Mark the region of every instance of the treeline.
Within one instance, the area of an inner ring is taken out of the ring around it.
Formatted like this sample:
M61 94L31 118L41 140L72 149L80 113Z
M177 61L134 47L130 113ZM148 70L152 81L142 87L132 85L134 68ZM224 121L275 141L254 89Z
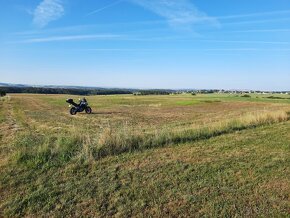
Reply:
M145 95L169 95L173 93L175 92L172 90L144 90L122 89L105 89L107 88L101 89L93 89L71 88L56 88L36 87L0 87L0 93L20 93L41 94L59 94L80 95L111 95L124 94Z
M175 92L171 90L139 90L139 91L132 93L135 95L169 95Z
M199 94L211 94L219 92L219 90L214 90L216 89L212 90L208 90L202 89L204 90L183 90L175 91L174 94L190 94L194 95Z
M124 89L89 89L59 88L53 88L33 87L0 87L0 92L7 93L20 93L41 94L60 94L81 95L106 95L125 94L133 94L133 91Z

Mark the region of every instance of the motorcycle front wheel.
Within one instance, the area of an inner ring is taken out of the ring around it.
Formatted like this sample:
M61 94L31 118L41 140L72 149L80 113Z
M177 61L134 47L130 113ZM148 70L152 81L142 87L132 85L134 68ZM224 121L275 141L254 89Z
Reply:
M78 110L74 107L73 106L70 110L70 114L72 115L76 115L77 111Z
M87 114L91 114L92 113L92 109L89 107L88 106L85 110L85 111Z

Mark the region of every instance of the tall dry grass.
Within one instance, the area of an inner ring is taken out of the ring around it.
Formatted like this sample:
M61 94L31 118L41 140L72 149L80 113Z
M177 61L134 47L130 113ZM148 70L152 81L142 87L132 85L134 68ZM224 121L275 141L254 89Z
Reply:
M93 146L90 145L91 149L89 153L89 158L94 157L94 159L100 159L107 156L147 149L159 147L163 147L167 145L189 142L207 139L224 134L231 133L233 132L257 127L281 122L289 120L290 114L284 111L275 111L277 112L259 113L254 113L243 116L237 119L227 120L207 125L195 127L195 128L178 131L178 129L166 129L158 130L153 133L145 133L141 131L129 129L121 129L117 131L109 128L105 129L100 135L98 139ZM87 146L84 142L87 151Z
M37 135L32 132L19 137L15 142L16 149L17 151L13 157L19 163L33 168L61 166L67 162L73 160L91 161L98 160L108 156L154 148L163 147L169 145L208 139L213 137L238 131L286 121L290 119L290 114L284 111L278 111L269 113L249 114L237 119L227 120L215 123L188 129L173 129L167 128L148 133L135 129L125 127L117 129L106 128L99 134L95 135L80 131L76 128L68 133L53 135Z

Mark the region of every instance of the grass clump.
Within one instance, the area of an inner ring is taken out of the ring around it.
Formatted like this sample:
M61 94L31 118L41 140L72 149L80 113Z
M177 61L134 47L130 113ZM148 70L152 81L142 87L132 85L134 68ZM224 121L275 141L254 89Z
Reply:
M29 133L22 136L18 137L14 143L17 150L13 158L16 164L24 166L30 168L40 168L44 167L48 168L60 166L65 163L69 162L73 158L76 156L81 147L81 142L79 138L75 137L70 137L60 136L56 137L52 136L37 135Z

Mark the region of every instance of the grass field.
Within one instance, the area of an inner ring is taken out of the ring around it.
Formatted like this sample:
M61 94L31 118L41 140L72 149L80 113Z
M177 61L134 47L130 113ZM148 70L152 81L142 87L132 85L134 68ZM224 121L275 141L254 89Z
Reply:
M131 216L148 217L290 217L290 100L287 95L275 95L273 99L265 95L253 95L249 98L236 95L217 94L203 95L139 96L90 96L86 98L93 109L93 115L79 114L71 116L65 99L71 97L77 100L78 96L52 95L13 94L0 99L0 217L45 216L63 216L126 217Z

